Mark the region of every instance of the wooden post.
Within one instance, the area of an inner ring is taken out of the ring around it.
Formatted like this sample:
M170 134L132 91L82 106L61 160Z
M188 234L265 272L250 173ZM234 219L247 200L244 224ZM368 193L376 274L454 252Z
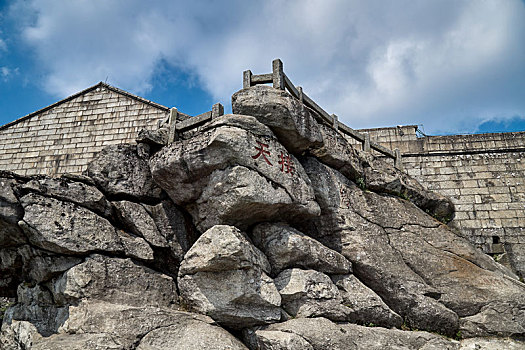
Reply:
M302 87L298 86L297 85L297 89L299 93L299 100L302 102L300 103L304 103L303 92L303 91Z
M395 155L394 165L397 169L401 170L403 169L402 162L402 158L400 150L396 148L394 151Z
M214 119L220 116L224 115L224 108L222 104L218 103L217 103L212 106L212 111L211 115L212 119Z
M364 133L363 151L368 152L372 151L371 150L370 143L370 134L368 133Z
M251 70L247 70L243 72L243 89L248 88L252 86L252 74Z
M170 109L169 122L169 127L168 144L172 143L178 139L178 136L176 131L176 127L178 111L177 108L174 107Z
M272 63L273 73L272 71L273 77L272 75L273 81L273 87L282 90L286 89L285 88L284 79L283 64L281 60L279 59L275 59Z
M333 114L331 115L333 119L333 128L337 131L339 126L338 117L337 115Z

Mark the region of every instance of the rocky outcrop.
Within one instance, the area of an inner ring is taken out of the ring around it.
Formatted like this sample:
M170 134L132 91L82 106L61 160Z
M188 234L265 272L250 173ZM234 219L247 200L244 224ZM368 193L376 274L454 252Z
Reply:
M234 112L240 113L218 117L178 135L177 141L167 145L167 130L140 133L139 145L110 146L100 153L83 176L26 177L0 172L0 296L16 298L3 317L0 350L61 349L460 349L522 348L525 331L525 286L511 272L469 244L443 224L454 212L449 200L426 189L387 162L352 147L342 134L318 120L316 114L288 95L269 87L244 89L233 97Z
M249 329L244 332L246 340L252 349L284 349L297 350L302 349L305 344L307 349L320 350L325 349L346 350L414 349L459 350L459 342L453 341L434 334L423 332L409 332L397 330L392 330L376 327L366 327L345 323L334 323L325 318L299 318L276 324L259 329Z
M102 191L112 198L136 198L140 200L151 200L159 197L161 192L160 188L156 185L152 178L147 161L139 156L137 152L137 147L133 145L115 145L104 148L94 160L88 165L87 174L96 184Z
M514 306L506 309L507 326L498 328L497 323L484 320L500 330L495 332L500 335L516 334L505 328L512 323L523 324L525 319L517 315L525 304L521 295L523 284L510 277L511 273L456 235L442 224L402 199L382 196L376 193L362 190L338 172L311 158L302 163L306 170L310 174L323 215L309 224L310 229L303 231L319 239L328 246L342 254L352 262L356 276L379 295L392 309L405 318L411 327L436 331L453 335L464 326L463 318L477 314L485 306L497 301L511 302ZM490 335L494 333L481 331L470 335Z
M328 248L316 240L285 224L279 224L263 223L255 227L252 232L252 236L255 244L263 251L268 258L274 275L279 274L283 269L297 267L307 269L311 269L330 274L345 274L351 272L351 263L343 256L335 251Z
M218 322L232 328L238 328L275 322L280 319L280 310L281 298L271 278L266 274L270 272L270 266L264 254L251 244L243 233L231 226L219 225L211 228L203 234L186 254L179 270L178 283L182 301L190 310L211 316Z
M259 85L249 89L244 89L239 91L232 96L232 112L236 114L253 116L259 121L269 127L277 137L282 144L293 154L300 154L312 148L316 148L323 144L323 139L319 129L319 125L316 120L312 111L299 101L284 91L273 88L269 86Z
M150 161L153 178L169 195L176 204L185 206L192 216L198 229L204 231L216 224L228 224L244 229L257 222L275 220L284 215L293 220L318 215L319 207L315 201L309 179L298 160L281 145L268 127L260 123L254 117L235 115L226 115L213 121L197 135L186 140L177 141L155 154ZM251 215L243 215L248 210Z

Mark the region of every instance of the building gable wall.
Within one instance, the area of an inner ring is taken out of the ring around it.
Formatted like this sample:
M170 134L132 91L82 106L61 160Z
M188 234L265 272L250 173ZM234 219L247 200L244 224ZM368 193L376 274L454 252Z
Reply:
M100 83L96 88L59 103L32 116L11 124L0 130L0 170L8 170L23 175L45 174L52 175L67 173L81 174L96 154L107 145L133 142L141 129L155 129L158 120L165 119L169 112L168 108L146 103L116 91Z

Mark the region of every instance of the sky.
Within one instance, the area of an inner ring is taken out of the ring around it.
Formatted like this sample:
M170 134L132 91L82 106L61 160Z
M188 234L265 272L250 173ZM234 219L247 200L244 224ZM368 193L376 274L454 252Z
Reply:
M26 0L0 1L0 126L102 81L114 86L191 115L208 111L215 102L221 102L231 112L231 95L242 87L242 71L249 69L255 74L270 73L272 59L281 58L287 76L328 112L337 114L340 121L355 129L417 124L428 135L488 132L525 131L525 0L366 0L271 0L261 1L239 0L207 0L185 1L161 0Z

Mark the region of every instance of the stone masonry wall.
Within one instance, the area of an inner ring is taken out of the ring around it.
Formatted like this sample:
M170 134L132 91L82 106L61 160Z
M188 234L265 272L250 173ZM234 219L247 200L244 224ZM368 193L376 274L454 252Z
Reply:
M393 149L398 147L403 153L403 168L430 189L447 196L452 200L456 208L455 219L448 225L455 228L477 246L513 268L525 277L525 132L468 135L434 136L418 137L416 133L416 126L361 130L370 133L371 137L386 147Z
M8 170L23 175L45 174L52 175L83 172L96 153L107 145L133 142L141 128L154 129L158 120L166 118L169 112L168 108L140 98L102 83L95 86L33 114L12 123L0 127L0 170Z

